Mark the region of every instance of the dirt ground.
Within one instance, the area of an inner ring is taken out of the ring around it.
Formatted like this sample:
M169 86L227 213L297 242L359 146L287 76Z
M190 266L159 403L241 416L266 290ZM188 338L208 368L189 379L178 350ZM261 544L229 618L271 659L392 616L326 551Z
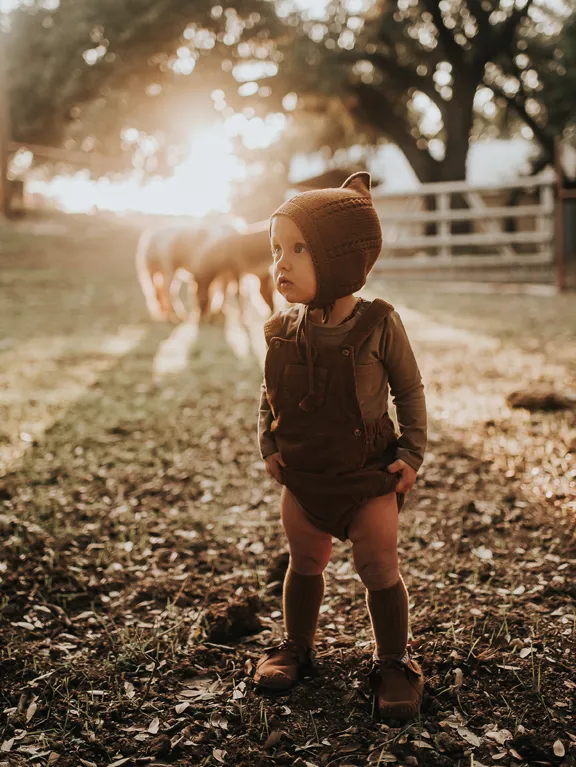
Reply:
M266 697L253 691L250 672L262 649L281 635L281 584L287 560L278 513L278 487L267 475L256 450L255 423L264 349L260 303L243 325L232 303L225 325L167 327L148 322L132 262L140 222L102 217L56 216L0 227L0 462L0 766L197 765L327 767L361 765L572 765L576 764L575 692L576 410L538 411L508 407L507 395L525 387L544 386L562 395L576 395L576 297L460 296L398 285L371 284L366 295L378 294L395 304L408 328L425 381L430 419L428 456L400 519L401 568L410 593L412 646L426 673L426 694L421 719L405 726L378 720L366 679L371 641L362 585L352 566L349 545L335 541L320 622L317 674L283 697Z

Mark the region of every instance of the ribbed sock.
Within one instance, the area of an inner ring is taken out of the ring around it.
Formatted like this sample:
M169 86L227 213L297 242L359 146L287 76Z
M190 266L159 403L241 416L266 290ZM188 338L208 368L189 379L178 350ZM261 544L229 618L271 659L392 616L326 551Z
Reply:
M300 645L313 648L320 607L323 599L325 582L323 574L309 576L300 574L289 568L285 576L283 596L284 620L286 635Z
M366 602L371 621L376 646L375 651L376 657L382 660L402 657L406 650L408 638L408 623L409 617L408 594L402 576L395 585L376 591L366 590Z

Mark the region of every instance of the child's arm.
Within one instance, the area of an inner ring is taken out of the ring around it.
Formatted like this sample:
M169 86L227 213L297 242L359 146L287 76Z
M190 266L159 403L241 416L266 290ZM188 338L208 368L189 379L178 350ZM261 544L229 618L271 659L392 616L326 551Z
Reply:
M266 394L265 384L263 383L261 387L261 394L258 421L258 428L259 448L261 456L264 460L271 454L278 452L278 449L270 428L273 418L269 403Z
M394 310L387 319L381 341L380 352L381 359L387 370L389 384L397 414L398 423L400 430L397 453L397 459L402 460L417 473L423 462L427 439L427 419L424 389L420 372L400 316Z
M265 384L263 383L261 389L261 397L258 421L259 443L259 447L261 456L265 462L267 472L278 482L282 484L281 472L280 466L285 466L278 449L270 428L273 418L269 403L266 394Z

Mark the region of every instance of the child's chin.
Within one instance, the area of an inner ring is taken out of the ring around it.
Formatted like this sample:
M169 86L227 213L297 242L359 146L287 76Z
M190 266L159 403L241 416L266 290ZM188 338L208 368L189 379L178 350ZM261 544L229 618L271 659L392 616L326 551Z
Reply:
M294 286L289 286L280 292L286 300L290 303L297 303L306 304L313 299L313 297L309 298L304 291L300 290Z

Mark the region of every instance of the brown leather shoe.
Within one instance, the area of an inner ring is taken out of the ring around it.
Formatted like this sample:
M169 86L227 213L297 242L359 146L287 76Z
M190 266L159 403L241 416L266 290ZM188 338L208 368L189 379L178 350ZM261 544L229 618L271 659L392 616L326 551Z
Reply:
M298 646L293 640L285 639L277 645L266 649L263 656L259 659L254 676L254 681L259 688L281 691L290 689L300 678L313 669L314 650Z
M418 663L406 653L402 659L379 660L373 661L373 665L369 675L372 688L376 694L380 715L384 718L403 720L410 720L416 717L419 713L423 695L424 679L422 670Z

